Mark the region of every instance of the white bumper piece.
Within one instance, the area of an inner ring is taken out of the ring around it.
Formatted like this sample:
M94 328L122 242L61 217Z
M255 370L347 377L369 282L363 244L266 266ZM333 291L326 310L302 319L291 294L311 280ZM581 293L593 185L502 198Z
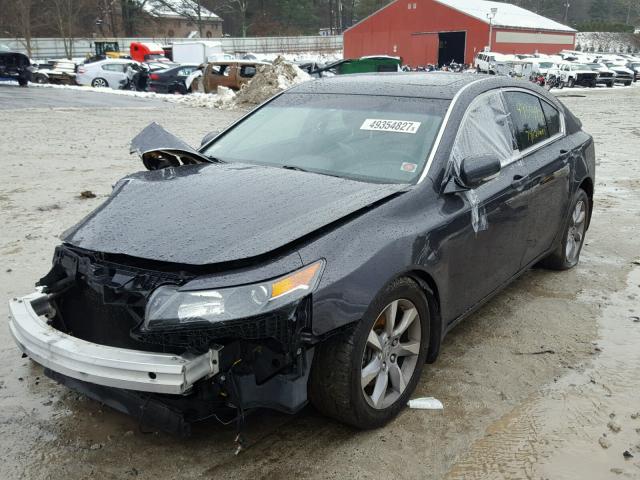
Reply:
M168 394L184 394L199 380L217 374L219 369L218 350L213 349L202 355L178 355L147 352L106 346L88 342L66 334L48 325L45 318L38 315L32 306L32 302L45 299L46 295L38 292L19 299L15 299L10 302L10 313L9 324L11 332L20 349L34 361L49 369L72 378L96 384L123 389Z

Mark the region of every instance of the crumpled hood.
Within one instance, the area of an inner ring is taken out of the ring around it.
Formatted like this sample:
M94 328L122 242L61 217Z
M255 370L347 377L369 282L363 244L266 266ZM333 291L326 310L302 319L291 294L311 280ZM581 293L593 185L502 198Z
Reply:
M204 265L241 260L266 254L404 189L406 185L390 185L374 184L316 174L269 167L239 164L200 164L134 174L118 182L109 199L74 227L63 234L63 241L74 246L94 251L190 265Z

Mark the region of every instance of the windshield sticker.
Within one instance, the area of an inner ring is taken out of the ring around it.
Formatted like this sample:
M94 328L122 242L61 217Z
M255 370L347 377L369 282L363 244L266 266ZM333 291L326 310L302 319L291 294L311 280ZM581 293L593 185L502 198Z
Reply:
M404 172L413 173L415 172L417 168L417 164L405 162L403 162L401 166L401 170Z
M360 128L361 130L378 131L413 134L416 134L421 125L421 122L394 120L372 119L366 119Z

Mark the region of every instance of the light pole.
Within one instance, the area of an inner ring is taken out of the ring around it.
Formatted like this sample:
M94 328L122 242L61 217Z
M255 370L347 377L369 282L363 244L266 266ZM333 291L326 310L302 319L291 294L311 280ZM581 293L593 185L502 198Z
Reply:
M564 6L565 6L564 24L566 25L567 24L568 16L568 12L570 5L571 4L567 1Z
M493 27L493 20L495 17L497 13L498 9L494 7L493 9L492 7L489 13L487 13L487 17L489 20L490 25L489 40L489 51L492 51L492 47Z

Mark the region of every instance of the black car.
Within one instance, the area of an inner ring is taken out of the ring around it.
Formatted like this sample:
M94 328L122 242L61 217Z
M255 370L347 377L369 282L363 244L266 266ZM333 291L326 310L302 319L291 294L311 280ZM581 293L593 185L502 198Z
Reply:
M186 86L185 81L192 72L198 69L198 65L179 65L168 69L152 71L149 75L149 81L148 90L154 92L171 94L176 93L185 94L189 91Z
M18 52L4 51L0 51L0 79L8 79L17 80L20 86L27 86L31 78L32 69L30 59L25 55Z
M534 264L561 271L577 265L592 212L595 175L594 142L571 112L550 94L535 85L503 77L445 73L402 73L377 75L350 75L303 83L279 95L193 151L155 125L134 143L152 171L133 174L117 182L109 199L65 234L38 292L12 302L10 327L21 350L46 368L47 375L98 400L169 431L188 432L190 423L203 418L244 419L246 410L263 407L294 414L309 401L325 414L360 428L380 427L402 410L420 379L424 364L436 361L443 338L454 326Z

